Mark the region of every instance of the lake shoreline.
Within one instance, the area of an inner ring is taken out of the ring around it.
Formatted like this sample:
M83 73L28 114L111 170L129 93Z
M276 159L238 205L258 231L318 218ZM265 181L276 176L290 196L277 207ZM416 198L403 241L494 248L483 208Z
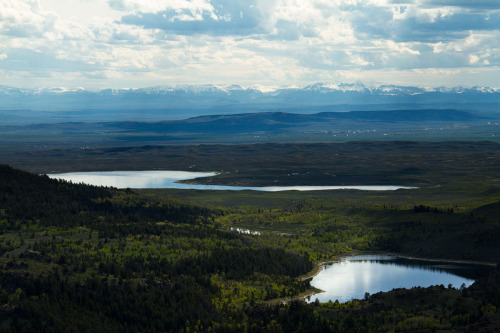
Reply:
M342 262L345 258L360 255L381 255L392 256L404 259L415 260L430 262L436 262L460 264L469 264L489 266L494 267L498 265L496 263L475 261L469 260L450 259L436 258L423 258L406 255L392 252L382 252L378 251L374 252L353 252L341 255L334 259L323 261L318 262L314 263L314 268L308 273L297 278L301 281L304 281L316 277L321 271L322 266ZM290 298L290 300L295 299L301 299L304 301L309 298L317 294L321 293L326 291L311 286L312 290L305 294L298 296Z
M466 264L481 265L496 267L498 263L469 260L452 259L438 258L426 258L418 257L407 255L391 252L360 252L355 255L369 254L372 255L386 255L398 257L404 259L416 260L430 262L441 262L445 263Z
M301 185L279 186L238 186L207 184L200 183L199 180L213 179L212 177L216 176L220 173L214 172L202 172L170 170L128 171L115 170L117 171L92 171L61 173L51 173L46 175L50 178L70 181L74 183L83 183L96 186L108 186L120 189L130 188L133 189L174 189L197 190L238 191L253 191L270 192L293 191L313 191L348 190L371 191L390 191L414 189L418 189L417 187L413 187L398 185Z

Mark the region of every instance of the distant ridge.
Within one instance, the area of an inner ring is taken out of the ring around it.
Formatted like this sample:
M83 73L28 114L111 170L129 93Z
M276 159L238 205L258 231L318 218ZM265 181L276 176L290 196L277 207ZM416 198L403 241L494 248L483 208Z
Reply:
M472 122L487 119L486 117L462 111L426 109L420 110L361 111L343 112L324 112L312 114L303 114L280 112L264 112L221 115L211 115L194 117L182 120L176 120L153 122L129 121L97 122L91 123L71 122L55 124L41 124L26 126L22 128L38 131L57 130L68 132L79 131L105 131L109 133L143 133L172 134L179 133L221 135L230 133L235 134L264 132L273 133L279 133L285 131L291 132L313 130L345 130L354 128L363 129L382 129L394 126L406 126L403 124L411 124L411 126L420 126L434 122L444 123L449 122Z
M279 112L264 112L227 115L214 115L194 117L185 120L167 121L151 123L131 122L106 123L111 127L123 127L129 130L140 128L141 131L165 132L172 133L178 132L195 133L239 133L263 131L272 132L294 127L307 128L325 127L336 128L343 128L354 124L371 126L375 123L386 124L406 122L449 122L454 121L467 122L485 119L484 117L461 111L453 110L443 110L428 109L424 110L364 111L342 112L324 112L313 114L302 114Z

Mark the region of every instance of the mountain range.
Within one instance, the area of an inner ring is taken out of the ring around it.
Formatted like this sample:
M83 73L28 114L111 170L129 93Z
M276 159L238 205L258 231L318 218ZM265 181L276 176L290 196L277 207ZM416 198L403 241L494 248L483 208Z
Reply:
M360 83L348 84L317 83L303 88L281 88L265 91L254 88L243 88L237 85L223 86L211 85L164 87L154 87L134 89L107 89L97 90L54 88L27 89L4 86L0 86L0 104L2 109L14 108L19 109L26 108L34 110L71 110L89 108L116 107L151 107L158 108L199 106L208 107L244 104L261 104L291 106L309 106L351 104L355 105L389 103L406 103L425 102L429 103L458 102L500 102L500 89L481 87L465 88L461 87L451 88L430 88L384 85L373 87L368 87Z
M500 101L500 89L482 87L430 88L389 85L369 87L361 83L317 83L301 88L293 87L268 90L253 88L244 88L237 85L222 86L212 85L164 87L154 87L135 89L106 89L98 90L53 88L28 89L5 86L0 86L0 114L5 124L48 123L74 121L153 121L181 119L205 115L249 113L258 112L289 112L307 114L337 111L361 111L411 109L457 109L466 111L497 112Z

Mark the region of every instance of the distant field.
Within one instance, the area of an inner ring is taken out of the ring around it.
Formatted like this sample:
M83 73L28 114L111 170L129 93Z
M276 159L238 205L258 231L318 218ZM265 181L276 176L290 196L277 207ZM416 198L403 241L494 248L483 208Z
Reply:
M407 141L377 142L360 142L304 144L274 144L155 146L96 148L70 148L45 146L37 147L1 147L0 154L2 162L34 173L49 173L81 171L132 170L156 170L217 171L220 175L197 181L210 184L253 186L288 185L404 185L425 188L444 188L458 192L474 193L491 187L496 189L500 184L500 144L493 142L411 142Z
M123 146L153 144L186 144L219 143L228 144L280 142L284 143L301 142L343 142L367 140L387 141L402 140L433 141L468 140L476 141L483 140L498 141L500 137L500 116L496 114L437 109L425 109L423 110L398 110L343 112L323 112L312 114L304 114L284 112L264 112L237 114L204 116L178 120L146 122L116 120L105 122L97 122L90 119L85 122L68 122L44 124L42 119L38 120L40 124L17 126L0 125L0 145L40 145L89 146Z

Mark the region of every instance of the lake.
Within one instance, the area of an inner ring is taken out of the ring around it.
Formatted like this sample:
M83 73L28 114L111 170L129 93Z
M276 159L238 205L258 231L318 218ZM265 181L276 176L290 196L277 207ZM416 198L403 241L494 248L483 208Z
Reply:
M77 183L83 183L91 185L104 186L109 186L119 188L161 188L184 189L207 190L251 190L272 192L294 190L300 191L333 190L348 189L370 191L385 191L403 189L411 189L414 187L394 186L373 186L369 185L365 186L281 186L251 187L197 184L186 184L179 182L183 180L190 180L202 177L209 177L216 176L218 173L210 172L167 171L104 171L102 172L78 172L54 174L47 174L51 178L60 179Z
M469 287L478 277L492 269L489 265L461 264L410 259L384 255L363 255L348 257L338 263L323 265L319 274L312 279L311 285L326 292L313 295L309 301L317 299L321 302L335 301L344 302L354 299L363 299L366 292L372 294L382 291L386 292L396 288L428 287L434 285L442 285L447 287L450 283L456 288L460 288L464 284Z

